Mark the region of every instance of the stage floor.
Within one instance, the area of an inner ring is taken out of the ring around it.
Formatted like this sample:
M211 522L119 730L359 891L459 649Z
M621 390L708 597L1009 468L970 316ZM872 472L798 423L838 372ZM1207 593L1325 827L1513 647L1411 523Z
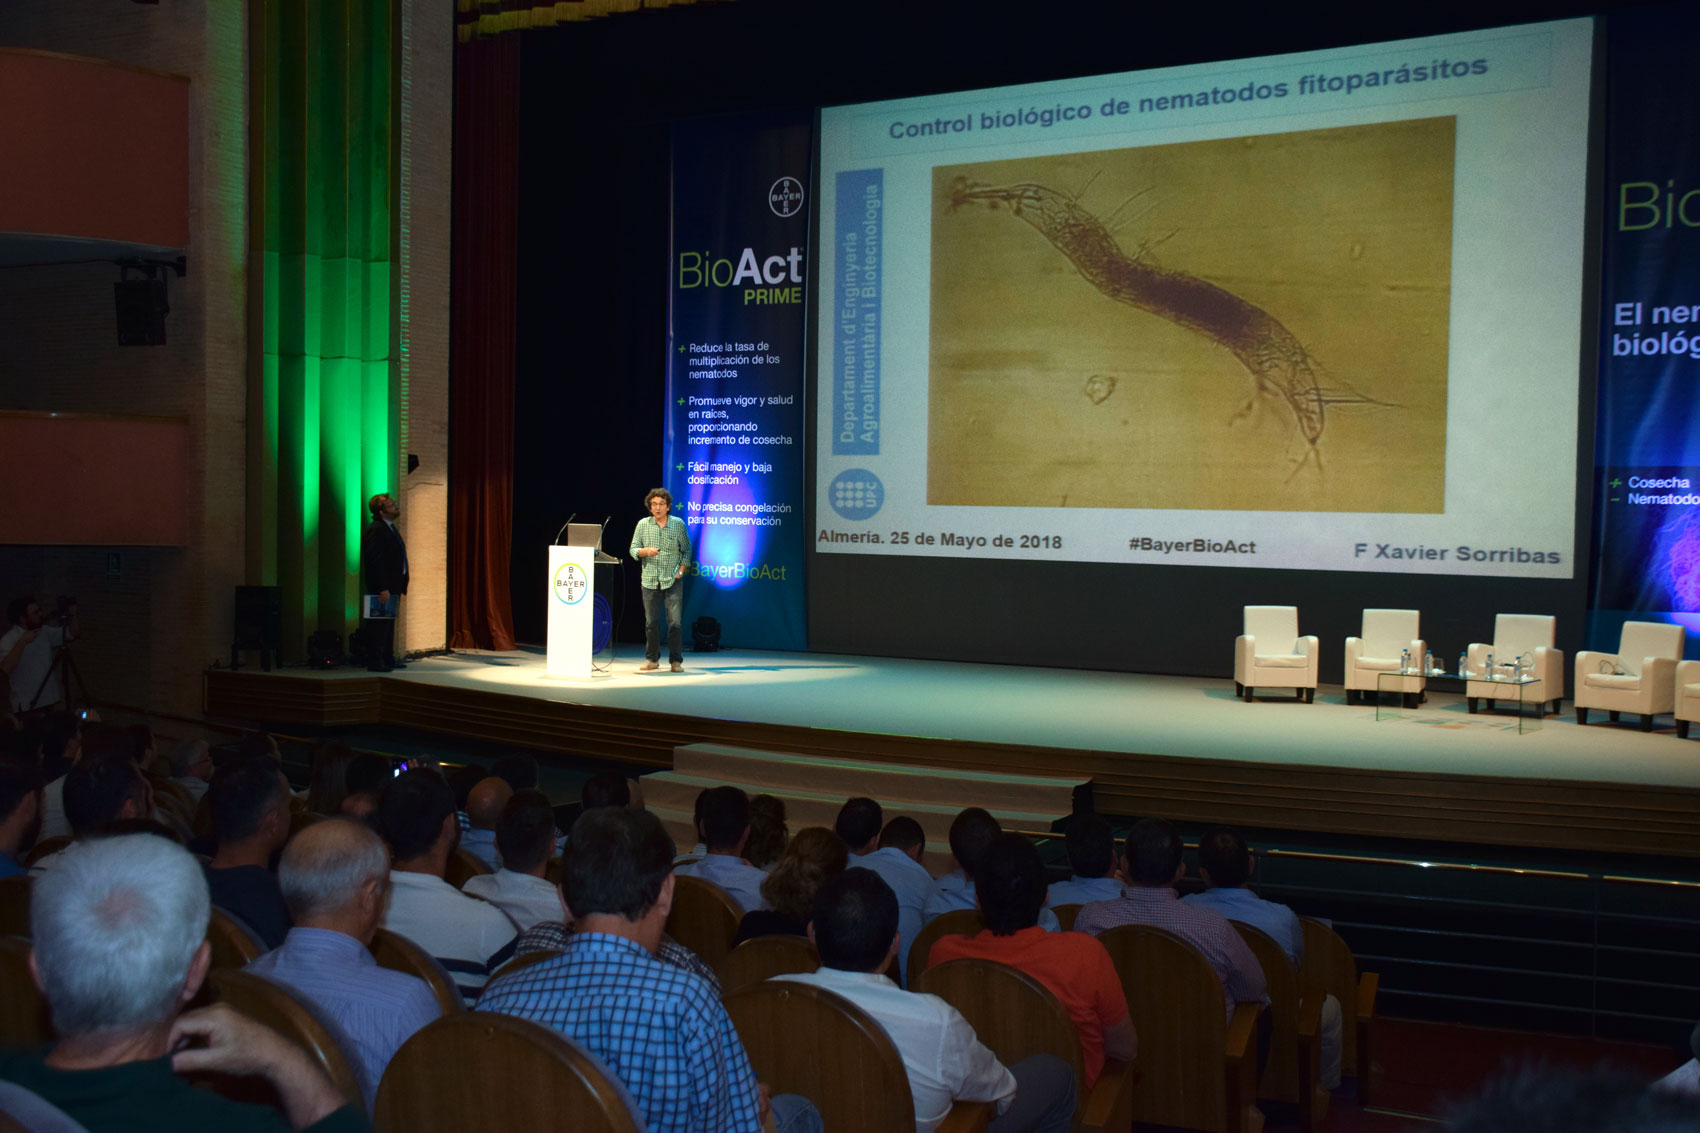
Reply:
M1520 735L1512 712L1469 714L1463 696L1436 692L1422 708L1379 722L1373 706L1346 705L1343 689L1323 686L1312 705L1288 700L1282 691L1247 705L1225 680L810 654L749 652L688 655L684 673L636 672L642 653L617 657L608 672L583 681L546 678L540 653L462 653L415 662L389 679L539 698L551 701L738 721L961 741L1377 770L1565 779L1700 788L1700 739L1679 741L1668 721L1643 734L1634 722L1609 725L1598 711L1589 726L1577 727L1573 708L1545 718L1539 729Z
M637 672L641 652L627 645L605 672L583 680L547 679L540 651L463 652L415 661L405 670L379 676L359 670L208 671L207 702L210 714L258 722L330 725L376 723L667 768L675 745L700 742L954 768L1091 778L1102 811L1271 828L1700 857L1700 740L1678 741L1669 722L1645 734L1634 723L1576 725L1573 708L1520 735L1512 712L1469 714L1461 695L1433 692L1424 707L1378 722L1373 706L1347 705L1341 688L1324 686L1311 705L1277 695L1247 705L1226 680L813 654L736 652L687 656L683 673Z

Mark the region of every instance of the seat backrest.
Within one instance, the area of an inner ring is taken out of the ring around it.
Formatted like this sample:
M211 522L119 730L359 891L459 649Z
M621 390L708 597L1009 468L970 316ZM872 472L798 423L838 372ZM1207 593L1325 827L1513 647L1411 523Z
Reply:
M235 915L215 906L212 908L206 938L211 948L211 969L240 969L266 952L266 947L257 934Z
M29 906L32 880L27 874L0 879L0 936L16 936L27 937L31 935Z
M338 1034L313 1007L286 988L254 974L238 970L213 970L209 976L215 999L264 1024L301 1047L324 1073L343 1097L364 1109L364 1098L353 1064Z
M1062 931L1071 931L1083 906L1080 902L1049 907L1057 918Z
M1341 1006L1342 1026L1342 1070L1349 1076L1356 1075L1357 1041L1357 1018L1355 1010L1359 975L1355 957L1346 942L1329 926L1314 918L1300 916L1305 944L1299 976L1301 989L1316 988L1334 996Z
M868 1014L840 996L814 985L775 980L750 985L726 997L725 1005L759 1079L777 1093L797 1093L809 1098L829 1120L832 1133L888 1133L915 1128L913 1097L904 1064L883 1028Z
M926 969L931 946L940 938L947 935L974 935L983 929L985 924L983 916L977 908L948 911L923 926L910 946L908 961L909 980L913 981L918 973Z
M416 1032L393 1057L378 1089L373 1125L377 1133L411 1133L423 1129L547 1129L561 1127L564 1120L585 1133L641 1133L643 1126L624 1088L595 1055L555 1030L529 1021L493 1012L471 1012L445 1017Z
M1265 975L1271 1020L1268 1054L1259 1086L1259 1096L1297 1103L1300 1098L1298 1047L1297 1039L1300 993L1298 971L1284 950L1267 934L1254 926L1236 921L1230 921L1252 952Z
M31 867L43 858L66 848L71 844L72 838L61 835L41 839L26 853L21 863L26 867Z
M1207 959L1192 944L1164 930L1144 925L1125 925L1107 930L1098 937L1110 954L1124 988L1139 1042L1138 1072L1134 1105L1135 1121L1203 1130L1223 1130L1228 1122L1224 1062L1227 1035L1225 998L1221 982Z
M13 1082L0 1081L0 1133L11 1133L12 1129L24 1133L87 1133L86 1127L71 1118L60 1109L26 1088Z
M0 1049L31 1049L48 1042L52 1034L48 1006L29 970L30 941L16 936L0 937Z
M1036 978L1015 968L989 960L971 958L954 960L929 968L911 980L912 990L941 997L964 1016L982 1043L1007 1067L1035 1054L1052 1054L1072 1067L1077 1083L1084 1083L1084 1061L1079 1035L1063 1003Z
M1298 609L1293 606L1245 606L1244 611L1244 633L1257 639L1259 650L1265 653L1280 653L1292 651L1299 637L1298 628Z
M1509 661L1526 652L1532 653L1538 647L1554 647L1556 643L1556 618L1550 615L1498 614L1495 619L1494 650L1497 660Z
M739 944L724 957L717 969L723 996L749 985L777 975L814 972L820 967L819 955L815 945L805 937L783 934L775 934L749 939Z
M731 949L742 915L736 903L719 887L701 878L676 875L673 902L664 928L667 934L692 951L712 967L717 967Z
M467 850L457 847L450 856L446 865L444 880L456 889L462 889L466 881L475 876L488 875L493 872L482 860Z
M494 983L496 979L503 977L550 959L561 954L562 949L541 949L514 956L490 975L489 983Z
M419 945L401 934L380 928L376 932L369 948L379 966L412 975L425 981L430 987L445 1015L459 1014L465 1010L465 1003L452 977L439 961Z
M1680 659L1683 654L1685 639L1684 627L1676 624L1631 621L1624 623L1621 632L1618 663L1620 670L1639 677L1644 659L1650 657Z
M1395 657L1414 640L1420 638L1420 612L1416 610L1367 608L1363 610L1361 638L1365 655L1380 658Z

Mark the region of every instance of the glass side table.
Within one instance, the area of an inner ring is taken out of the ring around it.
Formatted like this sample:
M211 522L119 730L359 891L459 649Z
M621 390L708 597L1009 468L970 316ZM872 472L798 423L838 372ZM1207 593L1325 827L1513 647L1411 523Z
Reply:
M1423 673L1401 673L1396 670L1379 673L1377 679L1376 720L1398 719L1408 714L1404 708L1405 691L1413 677L1423 678L1428 687L1463 693L1467 682L1493 685L1498 695L1489 699L1508 702L1515 698L1517 704L1518 734L1541 730L1543 720L1543 681L1526 676L1514 681L1508 673L1485 681L1479 674L1469 676L1438 669Z

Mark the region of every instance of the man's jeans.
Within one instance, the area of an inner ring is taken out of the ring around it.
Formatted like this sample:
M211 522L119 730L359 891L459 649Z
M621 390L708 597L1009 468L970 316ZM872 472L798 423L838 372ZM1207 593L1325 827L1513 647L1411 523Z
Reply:
M668 633L669 662L682 664L682 580L676 580L664 590L642 588L642 592L646 626L646 661L659 661L660 649L659 634L662 609L665 604L665 617Z

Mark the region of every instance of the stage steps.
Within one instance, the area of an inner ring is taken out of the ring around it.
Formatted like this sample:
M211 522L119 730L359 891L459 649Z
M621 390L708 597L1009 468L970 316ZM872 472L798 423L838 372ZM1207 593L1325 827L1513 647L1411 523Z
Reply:
M927 836L927 867L936 875L950 869L948 834L950 823L961 809L977 805L991 812L1007 830L1049 831L1055 821L1072 813L1074 794L1081 780L911 766L785 753L706 743L678 745L673 750L674 769L642 776L646 808L661 818L683 854L697 843L692 817L696 795L705 788L727 784L739 786L751 795L771 794L784 800L790 832L816 825L831 827L844 800L863 794L880 802L887 821L902 813L917 819Z

